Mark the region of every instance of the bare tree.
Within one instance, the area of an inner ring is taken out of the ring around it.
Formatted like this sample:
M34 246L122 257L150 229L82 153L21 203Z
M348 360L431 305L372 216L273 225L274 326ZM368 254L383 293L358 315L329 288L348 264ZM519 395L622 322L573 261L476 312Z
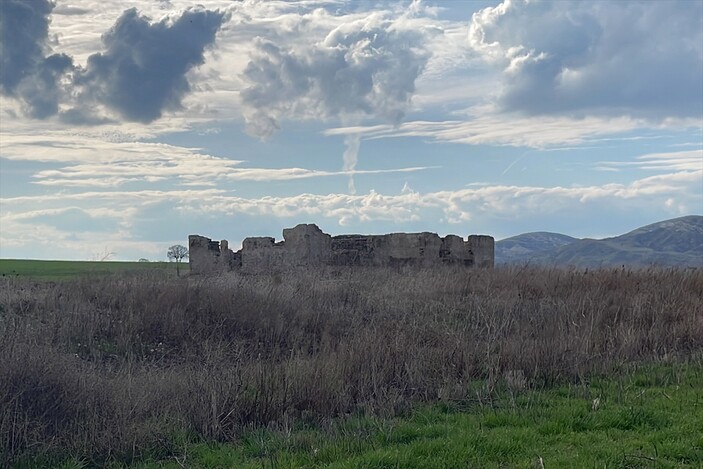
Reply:
M180 276L180 272L179 267L180 263L183 259L188 257L188 250L185 246L179 245L174 245L168 248L167 254L169 261L175 260L176 264L177 271L177 275Z
M90 260L92 261L101 262L109 261L113 259L116 254L115 252L111 252L106 246L103 251L99 252L93 253Z

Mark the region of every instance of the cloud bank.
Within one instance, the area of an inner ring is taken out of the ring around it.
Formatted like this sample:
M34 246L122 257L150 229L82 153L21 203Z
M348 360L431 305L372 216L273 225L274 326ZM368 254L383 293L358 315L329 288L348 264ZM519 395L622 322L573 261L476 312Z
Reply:
M306 47L291 48L269 39L257 39L250 61L242 75L248 86L240 93L249 133L261 137L268 137L278 130L283 118L357 121L364 118L374 118L398 124L404 116L415 89L415 82L429 59L431 53L423 47L430 30L410 28L405 17L393 18L382 12L375 12L364 18L344 23L329 32L323 40Z
M289 196L241 197L219 189L178 190L102 191L11 197L4 201L5 208L0 216L4 228L0 239L8 242L30 242L26 234L33 220L40 218L46 223L46 216L68 210L81 210L93 217L109 217L131 232L137 223L143 223L149 210L168 211L181 230L196 218L228 220L228 228L239 227L242 236L251 235L236 217L272 220L298 220L306 218L329 222L361 230L370 223L384 223L388 226L402 227L417 221L440 223L446 228L454 224L464 225L469 222L488 227L504 223L511 226L518 220L589 213L595 216L607 211L624 216L635 211L655 212L661 216L676 216L700 209L702 169L679 171L642 178L627 184L610 184L568 187L558 186L553 187L509 185L476 187L421 193L406 189L397 194L384 194L374 191L359 195L333 193L324 195L307 193ZM111 211L106 212L100 205L109 205ZM19 236L20 229L25 235Z
M468 41L476 51L502 71L503 85L498 102L502 110L538 114L603 115L626 115L661 120L671 117L700 117L703 113L703 2L685 0L612 2L600 1L581 2L506 0L497 6L483 9L473 14Z

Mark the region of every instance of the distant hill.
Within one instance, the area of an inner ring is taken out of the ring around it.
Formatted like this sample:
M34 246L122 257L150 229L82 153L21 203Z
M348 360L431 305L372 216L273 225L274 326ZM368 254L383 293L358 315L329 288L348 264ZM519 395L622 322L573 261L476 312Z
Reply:
M563 234L548 232L532 232L519 235L496 242L495 249L495 255L496 263L511 263L526 262L542 254L572 243L579 240Z
M516 236L496 243L496 263L529 263L580 267L633 266L661 265L666 266L696 266L703 267L703 216L687 216L648 225L619 236L599 240L595 239L582 239L541 250L535 250L524 256L506 257L503 253L504 249L517 246L513 244L501 244L512 240L533 234ZM538 243L531 246L539 246Z

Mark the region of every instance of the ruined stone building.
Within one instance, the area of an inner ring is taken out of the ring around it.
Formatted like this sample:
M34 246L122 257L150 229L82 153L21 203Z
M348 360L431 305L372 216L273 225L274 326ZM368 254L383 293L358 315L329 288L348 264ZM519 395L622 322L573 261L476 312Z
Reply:
M235 252L230 249L226 240L214 241L209 238L197 235L189 235L189 259L192 273L214 273L232 271L251 273L271 272L289 268L312 266L394 266L410 265L422 267L430 267L435 265L452 264L474 267L494 267L494 240L492 236L472 235L465 240L455 235L449 235L443 238L434 233L397 233L382 235L349 235L331 236L323 232L315 224L301 224L293 228L283 230L283 241L277 242L271 237L250 237L243 241L242 249Z

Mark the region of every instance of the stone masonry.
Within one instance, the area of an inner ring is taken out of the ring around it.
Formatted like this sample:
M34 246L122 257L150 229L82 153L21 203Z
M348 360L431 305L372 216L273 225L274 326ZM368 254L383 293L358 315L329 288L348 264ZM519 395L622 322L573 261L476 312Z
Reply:
M397 233L381 235L349 235L331 236L323 232L315 224L301 224L293 228L283 230L283 241L277 242L271 237L250 237L243 241L241 250L235 252L230 249L227 240L217 241L198 235L189 235L189 259L192 273L203 274L237 271L245 273L256 273L273 272L291 268L311 266L396 266L409 265L421 267L449 264L462 265L472 267L494 267L494 240L492 236L472 235L465 240L455 235L449 235L443 238L434 233Z

